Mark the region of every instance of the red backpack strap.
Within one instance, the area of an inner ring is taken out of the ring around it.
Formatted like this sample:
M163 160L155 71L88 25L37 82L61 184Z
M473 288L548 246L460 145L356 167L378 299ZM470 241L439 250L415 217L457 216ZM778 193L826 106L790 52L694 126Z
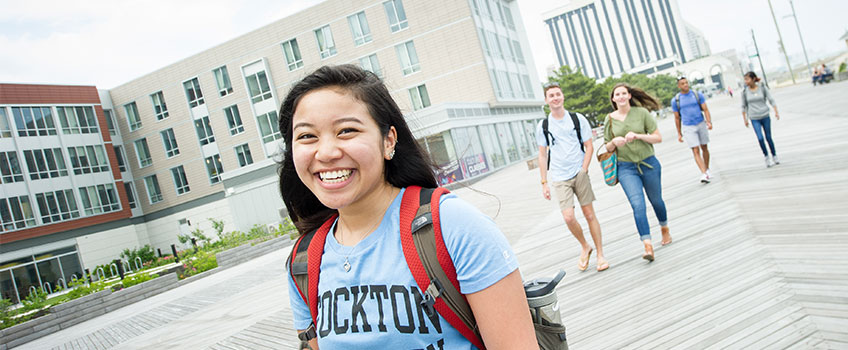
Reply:
M469 305L460 291L455 268L442 238L438 208L441 195L449 193L445 188L427 189L414 186L407 188L403 197L400 210L400 231L402 248L409 268L423 296L422 305L432 318L434 310L474 345L480 349L485 349Z
M320 268L326 237L337 215L333 215L318 229L301 236L293 246L291 254L288 259L287 264L289 268L289 272L302 299L306 302L309 307L312 320L312 323L308 329L297 335L303 341L307 341L316 337L315 325L317 324L317 319L318 285L320 272Z

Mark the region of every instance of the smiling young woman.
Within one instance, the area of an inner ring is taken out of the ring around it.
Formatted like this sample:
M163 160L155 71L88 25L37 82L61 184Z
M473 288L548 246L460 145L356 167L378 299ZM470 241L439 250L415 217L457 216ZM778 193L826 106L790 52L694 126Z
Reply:
M297 288L292 273L288 274L290 299L296 328L302 331L314 327L317 338L310 340L310 347L354 349L395 348L476 348L440 315L426 316L416 306L422 295L408 266L401 246L399 216L401 197L408 186L437 187L433 168L425 153L418 146L400 110L378 76L352 65L321 67L293 86L280 111L280 126L286 145L280 170L280 190L290 216L301 234L312 232L329 220L332 225L323 246L317 290L318 306L314 322L312 312ZM538 349L515 257L502 234L490 219L462 200L451 194L441 197L439 204L440 225L446 248L456 268L457 279L476 319L482 339L488 349Z

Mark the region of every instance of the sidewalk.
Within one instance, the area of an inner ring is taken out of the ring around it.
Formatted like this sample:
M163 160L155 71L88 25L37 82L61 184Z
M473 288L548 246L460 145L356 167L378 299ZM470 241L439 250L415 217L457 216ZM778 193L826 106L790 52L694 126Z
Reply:
M663 168L663 188L674 244L656 248L656 261L650 264L641 259L642 247L622 188L605 186L596 161L589 167L597 199L595 209L602 226L605 254L612 267L606 272L596 273L594 256L586 273L576 268L580 248L566 228L555 202L542 199L538 170L528 170L523 161L455 192L494 218L512 244L525 279L554 275L560 268L568 271L558 294L571 349L643 348L848 348L848 214L848 164L845 155L848 140L842 135L848 126L848 100L843 95L848 83L840 82L816 87L801 85L773 91L783 119L773 122L774 140L783 164L766 169L752 130L743 127L738 100L723 96L708 101L715 127L711 134L712 171L716 180L702 186L690 151L677 141L672 118L659 123L665 141L655 149ZM18 349L131 349L154 348L203 349L280 349L297 348L282 265L288 252L279 251L30 343ZM658 226L649 208L649 219L655 232L655 246L659 246Z

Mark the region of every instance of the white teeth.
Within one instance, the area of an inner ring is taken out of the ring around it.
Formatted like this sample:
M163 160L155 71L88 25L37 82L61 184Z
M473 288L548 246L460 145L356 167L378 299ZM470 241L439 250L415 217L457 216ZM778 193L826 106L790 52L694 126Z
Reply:
M319 173L319 176L323 182L330 183L338 183L344 181L351 175L352 171L348 169L344 169L346 170L328 171Z

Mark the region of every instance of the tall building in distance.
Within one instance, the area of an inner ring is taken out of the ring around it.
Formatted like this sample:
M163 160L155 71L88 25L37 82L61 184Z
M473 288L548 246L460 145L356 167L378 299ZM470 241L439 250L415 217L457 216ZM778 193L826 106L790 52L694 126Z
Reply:
M704 35L701 31L691 24L684 21L688 40L691 52L693 56L692 59L695 59L708 56L712 54L709 44Z
M625 73L638 73L649 74L670 68L698 57L700 52L694 52L690 40L689 32L680 14L676 0L575 0L560 8L544 14L545 20L559 65L566 65L581 69L587 76L600 79Z
M0 252L0 285L4 294L26 296L31 287L55 286L61 273L46 273L40 268L47 257L73 255L79 263L61 266L92 268L116 258L122 250L147 244L167 252L179 235L198 229L213 232L208 218L224 220L226 230L244 230L278 224L286 212L278 190L277 161L283 144L276 111L293 84L322 65L355 64L380 76L403 111L418 141L443 170L437 175L442 184L478 177L535 155L533 129L542 117L543 100L533 58L515 0L416 1L404 0L329 0L125 83L110 90L98 92L94 87L31 87L13 84L0 85L0 165L2 169ZM85 98L72 98L78 89ZM34 166L22 166L32 157Z

